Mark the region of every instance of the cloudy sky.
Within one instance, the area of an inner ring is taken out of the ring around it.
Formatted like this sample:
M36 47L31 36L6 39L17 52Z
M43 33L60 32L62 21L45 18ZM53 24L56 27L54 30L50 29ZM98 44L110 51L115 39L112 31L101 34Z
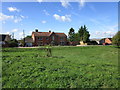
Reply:
M86 25L91 35L90 38L95 38L112 37L118 30L118 3L116 2L69 2L61 0L61 2L2 2L2 12L0 12L0 21L2 21L2 30L0 33L7 33L12 34L14 31L15 38L18 39L22 38L23 34L23 30L24 30L26 35L31 35L32 31L33 31L37 28L38 30L42 32L46 32L50 30L56 32L63 32L67 34L68 34L69 29L72 27L74 28L77 33L78 30L80 26L81 28L81 25ZM38 0L40 1L42 0Z

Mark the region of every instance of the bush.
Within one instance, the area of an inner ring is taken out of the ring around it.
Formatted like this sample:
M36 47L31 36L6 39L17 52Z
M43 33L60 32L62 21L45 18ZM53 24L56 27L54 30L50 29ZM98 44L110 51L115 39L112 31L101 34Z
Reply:
M90 41L86 43L89 45L97 45L99 44L95 41Z
M11 39L13 40L8 41L8 46L11 47L18 47L18 41L15 39Z
M118 31L114 37L112 39L112 44L118 46L119 48L120 44L120 31Z

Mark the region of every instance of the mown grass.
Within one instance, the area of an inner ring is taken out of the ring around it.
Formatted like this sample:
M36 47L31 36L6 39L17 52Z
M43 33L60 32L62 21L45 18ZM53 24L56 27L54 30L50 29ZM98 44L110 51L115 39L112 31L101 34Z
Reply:
M43 50L39 50L36 48L3 48L2 59L2 84L3 88L118 88L118 81L120 78L120 76L118 72L118 48L116 48L112 46L89 46L87 47L53 47L52 50L52 57L46 57L46 52Z

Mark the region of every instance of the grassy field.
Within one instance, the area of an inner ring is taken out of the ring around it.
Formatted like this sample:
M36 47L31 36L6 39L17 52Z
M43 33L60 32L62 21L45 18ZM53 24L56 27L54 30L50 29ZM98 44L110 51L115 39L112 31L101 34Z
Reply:
M52 57L46 57L46 52L43 50L39 50L36 48L3 48L2 59L2 84L3 88L117 88L118 86L118 81L120 78L120 76L118 72L118 48L116 48L112 46L90 46L86 47L53 47L52 50Z

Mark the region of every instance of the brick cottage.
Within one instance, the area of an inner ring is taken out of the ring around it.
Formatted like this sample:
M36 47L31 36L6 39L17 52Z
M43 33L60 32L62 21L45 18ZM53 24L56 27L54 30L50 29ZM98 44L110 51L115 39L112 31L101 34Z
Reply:
M32 32L33 44L35 46L49 45L51 44L52 45L66 45L67 43L67 37L65 33L57 33L49 31L50 32L38 32L38 30L34 31L36 32Z

